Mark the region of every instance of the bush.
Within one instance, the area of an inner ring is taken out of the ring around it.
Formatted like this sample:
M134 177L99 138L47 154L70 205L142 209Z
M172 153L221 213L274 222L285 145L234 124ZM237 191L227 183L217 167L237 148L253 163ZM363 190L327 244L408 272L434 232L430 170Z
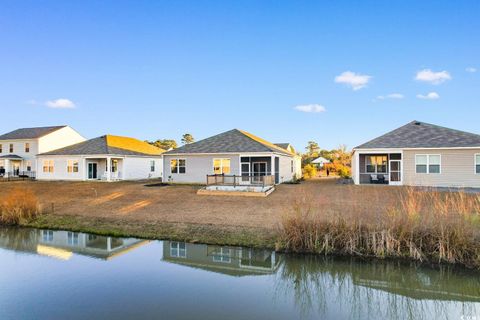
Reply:
M308 164L304 166L303 171L303 175L305 179L309 179L315 177L317 174L317 168L314 166L310 164Z
M38 200L31 190L18 188L14 189L7 194L5 198L0 204L0 224L11 225L16 225L22 222L30 220L40 214L40 208Z
M341 166L341 167L337 169L337 172L340 177L343 178L347 179L351 177L351 169L349 167L345 166Z

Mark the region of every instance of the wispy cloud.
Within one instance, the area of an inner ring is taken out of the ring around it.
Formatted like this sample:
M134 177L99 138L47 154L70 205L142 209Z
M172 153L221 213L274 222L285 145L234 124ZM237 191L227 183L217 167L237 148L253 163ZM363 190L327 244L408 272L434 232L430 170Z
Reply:
M294 107L295 110L303 112L312 113L321 113L326 111L326 108L323 106L319 104L308 104L306 105L298 105Z
M405 96L403 94L397 93L391 93L393 94L383 95L377 96L377 100L394 99L403 99Z
M57 109L72 109L76 107L76 106L73 101L64 98L60 98L55 100L46 101L45 104L47 107Z
M421 94L417 94L417 98L427 100L436 100L440 98L439 94L435 92L431 92L425 95Z
M368 83L372 77L368 75L357 74L357 73L349 71L346 71L341 74L335 77L334 82L344 84L351 87L355 91L363 88L367 86Z
M465 70L466 72L473 73L477 72L477 69L474 67L467 67Z
M415 80L420 81L427 82L436 85L440 84L448 80L452 79L451 75L446 71L435 72L429 69L424 69L422 70L417 72L416 77L415 75Z

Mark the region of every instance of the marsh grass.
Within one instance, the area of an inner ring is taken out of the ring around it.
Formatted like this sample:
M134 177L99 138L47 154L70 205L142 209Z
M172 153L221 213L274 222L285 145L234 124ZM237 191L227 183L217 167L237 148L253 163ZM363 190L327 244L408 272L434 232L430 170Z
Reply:
M0 224L7 225L17 225L26 221L28 221L38 216L41 212L39 202L36 196L31 190L22 188L14 188L4 198L2 202L0 202Z
M277 248L295 252L305 252L327 254L337 254L358 256L391 257L408 258L420 261L455 263L480 268L480 196L460 192L443 192L410 188L399 188L395 197L383 199L373 188L359 193L355 187L349 187L342 196L354 201L354 205L350 206L348 212L340 211L334 206L326 205L321 196L312 195L304 190L293 203L292 210L284 215L279 230L280 238Z

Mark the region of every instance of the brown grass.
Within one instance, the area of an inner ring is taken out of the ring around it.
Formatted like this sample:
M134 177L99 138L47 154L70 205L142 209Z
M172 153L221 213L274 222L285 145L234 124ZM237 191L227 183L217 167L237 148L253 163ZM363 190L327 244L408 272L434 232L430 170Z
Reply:
M0 204L0 224L11 225L16 225L23 222L28 221L36 217L40 214L40 208L38 200L34 193L31 190L23 188L15 188L8 192L8 193Z
M315 196L308 192L302 192L293 205L293 212L286 214L281 220L279 248L297 252L330 253L360 256L391 257L403 257L422 261L456 263L468 266L480 267L480 196L468 194L464 192L441 192L430 190L421 190L413 188L397 188L397 197L387 198L375 197L376 190L364 190L363 196L356 194L359 189L354 187L345 188L344 197L349 198L354 197L358 200L357 204L350 206L350 212L341 212L328 206L322 205L322 197ZM382 210L374 210L376 203L383 203ZM365 206L372 208L371 212L365 212Z

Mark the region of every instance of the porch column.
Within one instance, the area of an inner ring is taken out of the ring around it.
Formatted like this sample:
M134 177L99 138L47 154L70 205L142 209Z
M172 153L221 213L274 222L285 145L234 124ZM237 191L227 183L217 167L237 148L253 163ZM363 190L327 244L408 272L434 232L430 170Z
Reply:
M111 179L111 158L109 157L106 158L107 163L106 168L107 172L105 173L107 173L106 177L107 181L110 181Z
M5 176L8 177L10 176L10 161L9 159L5 159Z
M360 156L359 152L355 152L354 157L355 157L354 161L356 165L355 166L355 171L354 175L355 175L354 179L354 183L356 184L360 184Z
M275 157L273 156L271 156L271 175L274 176L275 176Z

